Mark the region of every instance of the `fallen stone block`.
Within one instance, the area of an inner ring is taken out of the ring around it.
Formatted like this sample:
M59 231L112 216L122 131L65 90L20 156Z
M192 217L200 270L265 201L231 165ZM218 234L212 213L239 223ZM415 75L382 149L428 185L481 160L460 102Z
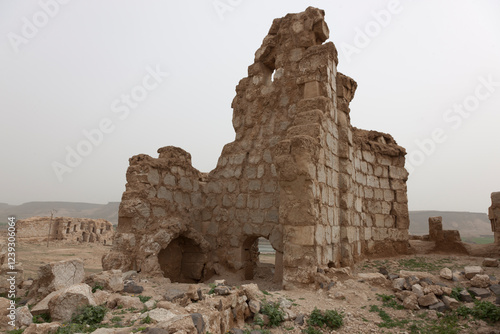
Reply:
M497 267L499 266L499 262L498 259L490 258L485 258L482 263L482 266L487 267Z
M460 300L464 302L473 302L474 300L474 299L471 295L467 290L463 290L461 291L460 292Z
M107 271L104 271L100 273L90 275L86 280L86 283L94 287L99 286L103 287L106 290L113 292L118 292L123 290L124 286L123 275L121 270L111 270Z
M444 296L443 295L442 300L446 306L450 309L454 310L458 308L460 305L460 304L455 298L447 297L449 296Z
M468 289L471 295L475 297L479 297L482 299L487 298L491 296L491 293L489 289L473 287Z
M154 322L163 322L168 321L176 317L177 315L170 311L163 308L158 308L146 312L141 314L138 319L143 319L149 316Z
M435 310L439 312L443 312L447 310L447 306L442 301L438 301L438 303L429 306L430 311L431 310Z
M404 289L404 287L406 280L403 278L397 278L393 280L393 289L400 291Z
M446 268L442 268L440 272L440 277L441 277L448 280L452 280L453 278L453 274L451 270L452 269Z
M496 296L500 296L500 284L493 284L495 285L491 285L489 288Z
M418 298L416 294L409 294L403 301L403 306L405 309L414 310L418 310L420 309L418 301Z
M418 304L421 306L426 307L435 304L439 302L439 300L433 293L429 293L431 294L428 294L418 298Z
M484 270L479 266L466 266L464 269L464 274L467 279L471 280L474 276L480 274L478 275L484 274Z
M475 275L470 281L472 287L482 288L486 288L490 286L491 283L488 275L481 275L477 274L479 275Z

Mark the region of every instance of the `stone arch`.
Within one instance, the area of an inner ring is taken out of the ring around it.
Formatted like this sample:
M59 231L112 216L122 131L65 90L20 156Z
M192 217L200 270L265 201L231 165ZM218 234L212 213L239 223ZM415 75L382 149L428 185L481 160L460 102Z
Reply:
M205 266L207 262L207 252L202 249L201 245L191 238L181 235L174 239L158 253L158 262L165 277L168 277L172 282L191 283L197 283L205 279Z
M243 264L243 274L245 280L253 280L257 267L270 267L269 264L271 264L273 272L273 281L277 283L281 283L283 279L283 255L280 245L272 242L268 236L258 235L248 235L242 244L241 251L241 257ZM262 264L259 257L261 255L259 249L259 242L262 249L263 240L268 241L270 246L273 248L275 254L273 263Z

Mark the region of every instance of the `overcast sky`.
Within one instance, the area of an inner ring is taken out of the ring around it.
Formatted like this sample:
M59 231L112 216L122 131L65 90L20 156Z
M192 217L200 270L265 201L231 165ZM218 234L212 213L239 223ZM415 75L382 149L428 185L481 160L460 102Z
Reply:
M490 192L500 191L500 3L496 0L401 1L195 0L188 1L76 0L0 0L0 107L2 118L0 135L2 159L0 166L0 202L16 204L32 201L65 201L103 203L120 200L125 187L125 176L129 158L142 152L157 158L157 148L169 145L179 146L191 153L194 166L205 173L214 168L224 144L234 140L231 104L238 81L243 78L274 18L305 10L310 5L324 9L332 40L339 51L339 70L357 81L358 88L351 106L352 126L390 133L408 151L407 166L411 173L408 183L409 210L445 210L486 212L490 204Z

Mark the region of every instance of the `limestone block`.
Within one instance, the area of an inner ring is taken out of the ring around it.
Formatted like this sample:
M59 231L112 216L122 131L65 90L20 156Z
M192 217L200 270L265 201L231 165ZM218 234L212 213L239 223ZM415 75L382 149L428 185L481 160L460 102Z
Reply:
M284 239L285 243L291 243L297 245L309 246L313 246L314 244L315 226L290 226L284 225Z
M465 266L464 269L465 273L465 277L468 279L472 279L472 278L477 275L481 275L485 272L484 271L480 266Z

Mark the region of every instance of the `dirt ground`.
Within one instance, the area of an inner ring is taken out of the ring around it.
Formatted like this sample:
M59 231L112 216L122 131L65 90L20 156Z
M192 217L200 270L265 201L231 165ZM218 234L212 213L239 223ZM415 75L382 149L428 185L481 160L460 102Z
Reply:
M75 259L79 258L83 260L86 274L89 274L102 271L101 258L105 254L111 249L111 245L91 244L89 243L85 244L61 242L62 241L50 241L48 248L46 242L18 242L16 249L16 253L17 261L21 263L24 270L24 278L37 278L37 272L39 267L50 262Z
M269 254L261 254L259 266L256 270L254 280L246 281L237 276L214 277L199 286L205 289L210 289L208 284L217 279L225 278L228 285L237 287L249 283L257 283L269 301L288 300L291 304L291 314L309 314L316 308L323 310L331 309L344 313L344 325L334 333L412 333L408 326L424 326L425 322L434 321L439 322L438 314L434 311L425 310L413 311L382 307L381 296L395 295L390 286L375 285L359 280L356 276L339 279L331 289L305 289L281 290L279 284L272 282L274 257ZM437 275L442 268L447 267L455 271L463 271L464 266L473 265L481 265L486 251L493 251L490 244L474 251L482 256L457 255L448 253L435 254L428 253L433 247L420 241L411 241L417 254L364 260L356 264L352 269L353 274L364 272L378 272L379 268L384 267L391 273L397 273L401 270L424 271ZM75 244L60 242L50 242L49 247L44 243L19 243L17 249L17 258L23 265L26 278L36 278L36 273L39 266L50 262L78 258L84 261L86 274L102 271L101 258L112 247L95 244ZM462 329L458 333L489 333L496 329L482 321L461 322ZM155 298L164 294L167 287L161 284L155 284L155 279L143 279L139 283L145 287L143 294ZM379 313L370 311L374 305L382 309L395 321L405 320L409 323L393 328L379 328L383 321ZM271 333L301 333L305 326L300 326L289 320L279 328L271 329ZM484 268L486 273L494 279L500 278L500 268ZM461 282L441 281L449 286L460 285ZM498 258L500 254L495 253L490 256ZM494 297L489 297L489 301L495 301ZM247 328L252 328L253 324L249 323Z

